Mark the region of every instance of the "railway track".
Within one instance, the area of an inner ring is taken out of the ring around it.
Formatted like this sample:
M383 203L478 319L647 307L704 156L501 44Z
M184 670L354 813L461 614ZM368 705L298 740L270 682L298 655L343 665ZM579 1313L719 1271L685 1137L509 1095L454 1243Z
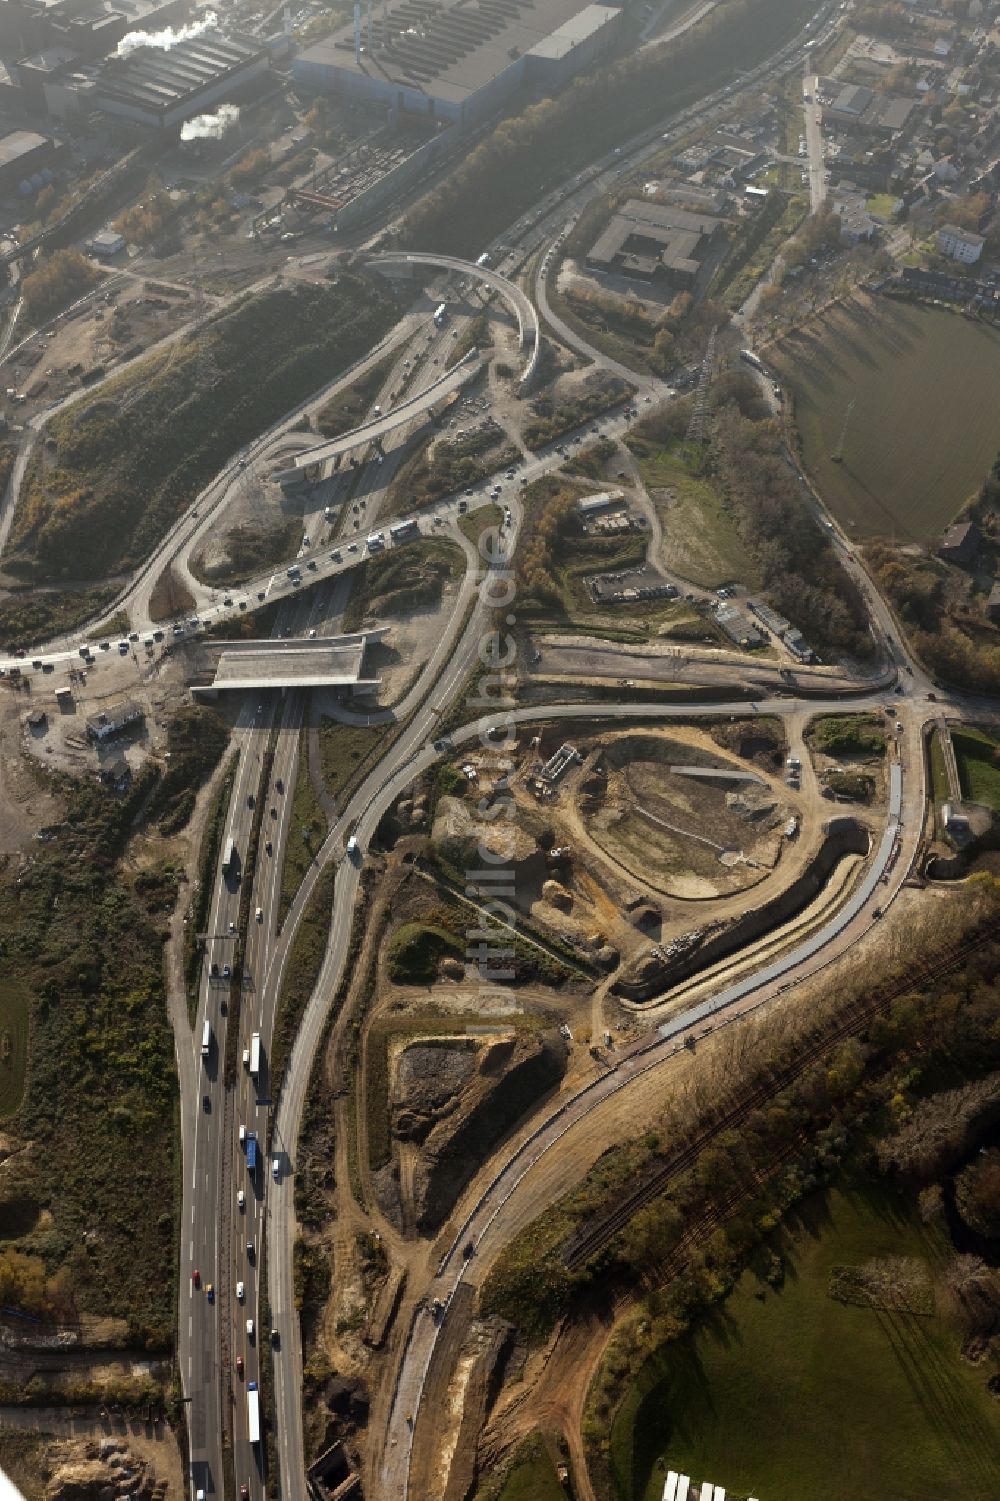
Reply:
M929 961L906 972L900 979L877 988L868 997L854 1001L841 1012L835 1021L801 1044L794 1061L743 1093L729 1108L714 1116L690 1139L648 1173L612 1207L563 1242L562 1262L568 1271L578 1271L622 1229L640 1209L664 1192L671 1182L693 1167L700 1154L719 1134L739 1127L750 1115L796 1081L805 1070L839 1042L860 1034L878 1014L884 1014L893 1000L910 991L921 988L967 961L971 953L990 939L989 931L976 931L963 943L950 946Z

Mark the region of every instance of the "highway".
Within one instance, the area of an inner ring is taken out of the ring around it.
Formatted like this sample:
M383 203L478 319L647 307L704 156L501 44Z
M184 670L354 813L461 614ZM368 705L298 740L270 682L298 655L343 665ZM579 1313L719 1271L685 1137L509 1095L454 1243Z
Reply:
M818 214L822 209L827 197L827 176L825 164L822 128L822 108L818 100L819 78L807 69L803 83L804 136L806 142L811 214Z
M216 874L194 1030L175 1028L184 1162L178 1360L189 1411L191 1486L210 1497L225 1494L227 1469L256 1501L266 1494L261 1457L247 1438L245 1382L261 1378L257 1267L266 1234L271 1324L281 1335L273 1360L275 1439L284 1495L304 1495L300 1347L293 1280L295 1150L312 1063L347 957L362 865L343 856L349 833L366 849L384 811L416 775L483 732L483 721L452 734L445 752L435 746L441 709L454 701L477 658L491 618L490 581L503 582L504 555L493 569L467 572L450 621L418 681L392 715L400 733L340 813L278 929L281 876L298 761L304 694L248 696L233 736L238 760L226 832L246 862L255 818L263 817L259 857L238 882ZM901 668L908 691L897 705L906 727L901 763L893 767L891 804L884 834L857 891L809 944L701 1005L571 1099L506 1158L456 1234L432 1285L447 1300L463 1279L475 1280L530 1205L531 1171L601 1099L668 1060L681 1045L679 1028L725 1025L854 944L869 925L876 895L884 908L899 888L918 842L923 792L919 731L928 713L926 680L893 643L884 678ZM247 467L289 457L299 469L319 460L289 436L289 427L391 351L402 351L426 326L426 314L411 313L362 361L235 456L170 532L105 616L125 605L137 630L151 632L148 605L153 582L170 560L182 567L212 528ZM296 932L321 873L336 861L335 895L326 955L294 1045L280 1101L270 1102L266 1065L259 1081L238 1066L233 1089L223 1087L223 1060L235 1014L224 969L242 962L237 1058L257 1030L269 1058L274 1019ZM285 602L281 628L334 628L347 597L351 572L363 555L363 531L301 551L302 584L280 567L231 592L199 586L198 621L212 624L262 600ZM421 1431L423 1382L440 1326L418 1310L405 1348L380 1459L384 1501L408 1496L410 1447ZM545 244L570 212L662 146L662 124L549 198L514 231L523 251ZM403 428L422 417L443 390L428 351L411 392L384 423L365 424L348 438L363 446L392 432L401 440L371 496L370 516L402 450ZM539 348L538 317L531 299L502 273L444 257L401 257L478 279L508 298L531 373ZM619 720L691 717L692 705L622 703L564 704L514 712L514 725L554 719ZM539 313L566 345L620 375L650 400L670 394L665 384L610 361L560 320L548 302L544 264L533 281ZM832 537L863 590L880 634L892 641L895 624L842 535ZM279 1166L277 1179L264 1159L254 1180L247 1171L241 1125L266 1142L270 1122ZM735 104L729 86L666 123L675 134ZM807 54L805 33L742 82L740 93L772 71L799 65ZM756 706L765 713L838 709L842 699L763 698ZM421 515L425 532L439 525L456 540L460 498L452 495ZM518 481L528 481L562 466L554 444L518 468ZM512 552L520 530L519 484L505 483L504 502L512 508L505 544ZM35 655L53 663L72 660L81 640L76 634ZM599 422L600 431L620 437L629 422L619 410ZM201 1058L201 1032L207 1019L214 1039L207 1061ZM746 700L711 706L713 712L746 713ZM489 482L474 488L470 508L486 499ZM875 692L862 692L854 707L876 706ZM476 1251L470 1265L459 1252L471 1241ZM804 485L804 499L829 524ZM346 453L345 438L323 447ZM435 336L443 356L451 334Z
M458 364L420 392L405 398L384 414L328 442L306 448L294 458L293 469L299 470L340 458L371 443L379 443L402 424L425 420L436 403L447 398L475 379L481 373L482 363L476 351L470 351Z
M429 266L479 280L501 295L517 321L519 349L529 351L529 359L520 379L528 381L539 345L539 329L537 312L531 300L513 280L484 264L473 264L455 257L405 252L391 254L369 255L365 263L376 268L395 264Z
M265 1494L262 1458L247 1438L246 1383L260 1378L260 1329L256 1273L263 1247L265 1197L285 1203L282 1172L275 1180L268 1156L251 1179L238 1128L254 1131L264 1153L270 1117L268 1066L275 1015L290 949L322 863L314 864L278 931L282 871L296 777L305 695L264 693L247 697L234 736L240 757L223 841L233 838L243 863L239 882L216 874L194 1030L176 1028L184 1165L178 1359L189 1412L191 1493L222 1494L228 1462L254 1501ZM347 600L358 547L349 567L315 571L321 586L301 593L290 584L281 597L288 602L272 633L317 631L317 637L335 628ZM259 1081L240 1065L233 1090L223 1088L223 1059L233 1015L225 966L234 967L238 945L243 951L237 1058L249 1047L252 1032L260 1033L264 1061ZM425 671L437 674L446 659L475 584L470 570L459 596L459 604ZM439 509L442 529L470 555L472 546L455 525L459 504L454 500ZM276 1122L273 1137L279 1161L290 1163L292 1141ZM253 821L258 811L263 820L256 867L247 864ZM207 1066L199 1056L205 1018L212 1026L213 1046ZM433 382L437 361L428 357L417 377L418 384ZM294 1322L273 1305L272 1324L291 1333ZM241 893L248 882L252 889L243 907L250 919L240 931ZM273 764L264 783L266 747L274 738ZM443 356L452 335L440 333L432 340ZM329 838L324 849L327 858L342 851ZM382 472L387 482L395 465L390 455ZM209 1305L205 1288L212 1283L216 1301ZM237 1282L244 1283L244 1301L236 1297Z

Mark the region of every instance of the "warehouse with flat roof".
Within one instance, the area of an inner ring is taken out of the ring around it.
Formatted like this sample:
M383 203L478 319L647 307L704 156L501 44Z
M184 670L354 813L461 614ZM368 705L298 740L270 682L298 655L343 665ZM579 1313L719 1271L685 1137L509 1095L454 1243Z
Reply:
M708 249L718 237L723 221L712 216L692 212L675 206L630 198L613 217L587 253L586 262L591 269L604 272L616 271L627 277L664 281L667 285L681 289L694 285Z
M624 12L616 5L582 4L580 0L399 0L360 14L358 25L348 23L303 52L293 63L294 80L305 87L382 104L392 110L469 126L485 119L521 86L550 94L611 46Z
M57 160L60 150L52 140L33 131L16 130L0 138L0 194L5 195L17 190L22 182L27 181Z
M158 129L169 128L208 110L269 70L269 56L265 44L253 39L207 31L166 48L143 45L107 60L94 87L94 103L100 111Z

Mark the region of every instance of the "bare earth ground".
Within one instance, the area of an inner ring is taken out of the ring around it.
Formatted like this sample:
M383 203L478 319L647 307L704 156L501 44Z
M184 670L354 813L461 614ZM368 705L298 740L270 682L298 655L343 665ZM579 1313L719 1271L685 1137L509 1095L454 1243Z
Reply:
M140 1421L128 1421L122 1416L103 1418L95 1411L77 1409L0 1407L0 1428L21 1429L53 1436L46 1452L51 1469L65 1466L68 1481L72 1467L82 1462L90 1439L95 1445L106 1439L117 1440L128 1455L144 1464L162 1485L165 1501L182 1501L185 1491L180 1449L173 1431L165 1424L145 1424ZM105 1478L109 1484L114 1477L109 1469Z
M22 727L23 717L31 708L31 698L2 686L0 690L0 855L6 855L19 849L45 824L57 821L61 814L61 806L58 799L48 792L26 763L22 747Z

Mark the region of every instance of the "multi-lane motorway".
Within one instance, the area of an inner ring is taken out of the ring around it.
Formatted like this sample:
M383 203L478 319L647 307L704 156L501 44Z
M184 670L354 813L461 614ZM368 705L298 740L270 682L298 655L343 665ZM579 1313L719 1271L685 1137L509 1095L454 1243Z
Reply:
M263 1210L266 1195L284 1201L282 1172L294 1140L275 1123L270 1154L265 1156L270 1111L268 1062L274 1019L292 939L314 883L308 876L279 932L278 917L282 870L296 776L305 697L294 692L283 699L266 693L248 698L235 732L239 757L224 842L233 841L242 861L239 880L218 872L205 945L196 1026L177 1048L182 1104L184 1183L179 1361L188 1407L192 1491L221 1494L228 1452L237 1482L254 1498L264 1495L262 1457L247 1435L246 1384L259 1380L260 1343L271 1331L260 1326L257 1280L264 1247ZM275 631L333 630L349 594L349 573L363 554L361 541L351 553L343 542L343 567L333 566L328 550L307 577L320 585L302 596L284 574L270 576L264 590L287 601ZM229 1004L231 982L224 971L235 968L240 957L239 1035L235 1045L238 1067L233 1088L224 1088L224 1058L237 1008ZM424 526L470 547L454 526L459 504L454 499L426 515ZM431 384L454 329L433 337L438 355L426 359L416 385ZM262 1040L262 1073L255 1079L241 1061L255 1031ZM241 1126L261 1143L257 1175L249 1174ZM262 819L256 867L246 864L255 817ZM276 1302L272 1325L292 1336L292 1321ZM343 832L324 847L327 858L343 855ZM208 1060L200 1056L205 1019L213 1032ZM438 645L434 661L439 668L452 638L448 630ZM391 477L396 455L387 456L383 479ZM473 586L467 577L464 598Z
M415 711L384 760L345 807L298 894L279 936L276 931L274 877L263 894L256 884L249 910L262 909L263 921L248 932L245 959L250 984L259 986L241 1006L241 1047L256 1029L268 1040L294 929L325 863L339 859L330 937L322 972L297 1037L272 1135L281 1150L283 1167L294 1170L294 1151L311 1063L325 1019L325 1009L345 962L360 871L342 856L347 832L355 832L363 849L385 807L436 753L431 744L438 720L425 699L433 681L435 709L449 701L475 659L486 622L487 603L479 601L440 675L446 652L440 650L409 697ZM253 1123L264 1140L267 1115L242 1071L234 1109L219 1116L211 1091L219 1081L208 1079L212 1111L198 1114L192 1144L185 1140L185 1160L192 1152L191 1221L193 1232L204 1218L200 1239L193 1235L189 1253L216 1267L220 1254L227 1258L226 1293L232 1337L221 1342L211 1321L196 1339L192 1309L187 1334L188 1395L192 1398L192 1478L209 1490L221 1485L222 1445L213 1421L234 1390L236 1355L243 1354L245 1380L257 1375L256 1348L240 1332L246 1317L256 1317L254 1280L245 1261L246 1239L260 1244L261 1219L257 1196L248 1194L245 1215L235 1203L241 1167L238 1126ZM292 1251L295 1229L291 1179L283 1174L277 1183L266 1176L271 1318L282 1339L273 1363L276 1444L285 1493L297 1494L304 1471L300 1394L301 1359L292 1278ZM407 1495L410 1430L403 1411L417 1412L426 1351L418 1341L408 1348L399 1386L410 1398L409 1408L396 1401L390 1420L397 1442L386 1446L385 1495ZM284 787L294 785L299 719L294 702L285 706L269 788L257 790L278 809L273 873L287 834L287 800L275 791L280 766ZM246 803L270 720L266 706L259 725L248 728L233 805L238 839L247 838L252 812ZM237 1483L256 1495L263 1490L256 1455L246 1440L244 1392L236 1385L230 1423ZM213 943L225 944L237 897L220 889L213 915ZM209 1146L209 1118L230 1136L228 1144ZM247 1303L236 1309L232 1290L242 1271ZM529 467L540 472L560 461L546 454ZM214 1205L229 1222L220 1246ZM559 330L540 284L543 315ZM515 544L520 514L512 514L508 541ZM636 706L621 704L608 712L630 716ZM493 1234L501 1233L496 1214L487 1223ZM402 1419L406 1432L401 1443L395 1431ZM218 1168L228 1156L228 1179ZM213 1005L206 982L205 1005ZM220 1204L224 1179L227 1202ZM661 715L661 705L645 711Z
M494 570L468 571L447 630L396 715L401 728L381 761L345 805L278 929L281 875L305 704L302 695L248 697L234 733L238 759L226 833L245 859L256 819L263 819L257 862L235 878L215 877L194 1032L177 1031L184 1169L178 1360L188 1406L192 1493L223 1494L227 1469L255 1500L265 1494L262 1459L247 1432L246 1383L259 1380L261 1342L273 1324L282 1338L274 1356L274 1439L285 1495L304 1495L299 1343L292 1274L295 1151L311 1064L348 950L361 866L343 855L349 833L364 850L387 806L443 752L434 744L441 709L455 699L480 651L492 610L487 581L504 571L502 554ZM902 668L901 723L887 828L861 888L809 945L679 1022L703 1030L763 1002L855 941L871 921L872 903L888 904L906 873L919 837L924 796L919 731L929 712L928 683L895 645L889 672ZM439 1268L430 1268L428 1285L446 1304L463 1278L474 1280L516 1224L534 1211L532 1171L603 1098L668 1060L678 1045L676 1024L565 1104L507 1159L497 1163L493 1181L473 1205ZM364 547L362 532L308 550L304 579L320 586L303 597L282 568L227 596L213 589L199 595L198 618L207 624L265 599L285 601L282 629L335 628ZM330 861L337 861L334 907L324 965L296 1038L280 1101L270 1101L266 1060L292 942L321 872ZM152 584L167 561L186 561L211 529L247 466L291 455L287 419L231 461L121 596L142 630L151 630L147 604ZM410 1328L381 1449L380 1488L387 1501L408 1496L411 1446L420 1433L422 1383L443 1322L418 1311ZM513 266L552 237L590 196L660 147L662 124L549 198L506 239ZM406 387L417 420L436 397L430 392L456 327L426 334L427 315L410 314L338 387L393 351L398 357L385 389ZM553 717L662 718L691 708L623 703L601 706L568 704L514 714L515 723ZM535 297L544 322L571 348L614 368L561 321L548 302L544 264L536 274ZM843 537L833 539L864 593L879 635L891 639L896 627ZM674 135L733 105L736 98L727 87L666 124ZM457 529L457 496L424 514L424 530L440 527L471 553ZM518 484L505 484L505 547L514 549L521 521ZM769 70L801 66L816 27L772 58ZM270 1327L261 1331L257 1272L266 1238L269 1277ZM519 467L519 482L560 467L564 457L552 448ZM257 1079L239 1063L254 1031L262 1036L265 1063ZM370 497L369 516L395 468L406 436L402 430ZM522 335L538 325L532 302L518 288L514 309ZM249 1174L240 1128L257 1133L262 1158L255 1177ZM645 397L664 397L664 383L621 369ZM426 335L420 368L403 375L403 350ZM78 648L77 640L52 643L42 660L67 661ZM804 707L786 696L757 706L781 714ZM603 420L601 429L617 437L628 423L621 411ZM236 1045L233 1087L224 1087L224 1059ZM226 973L239 956L239 1006ZM474 724L451 737L456 748L481 732ZM207 1060L200 1055L205 1020L213 1036ZM341 475L334 493L342 501L353 481ZM323 533L319 513L306 523L311 536ZM461 276L490 275L455 262ZM812 713L840 704L810 699ZM740 87L752 87L767 71L759 68ZM716 708L744 713L743 699ZM471 1242L476 1254L469 1263L458 1252ZM487 498L484 485L470 504Z

